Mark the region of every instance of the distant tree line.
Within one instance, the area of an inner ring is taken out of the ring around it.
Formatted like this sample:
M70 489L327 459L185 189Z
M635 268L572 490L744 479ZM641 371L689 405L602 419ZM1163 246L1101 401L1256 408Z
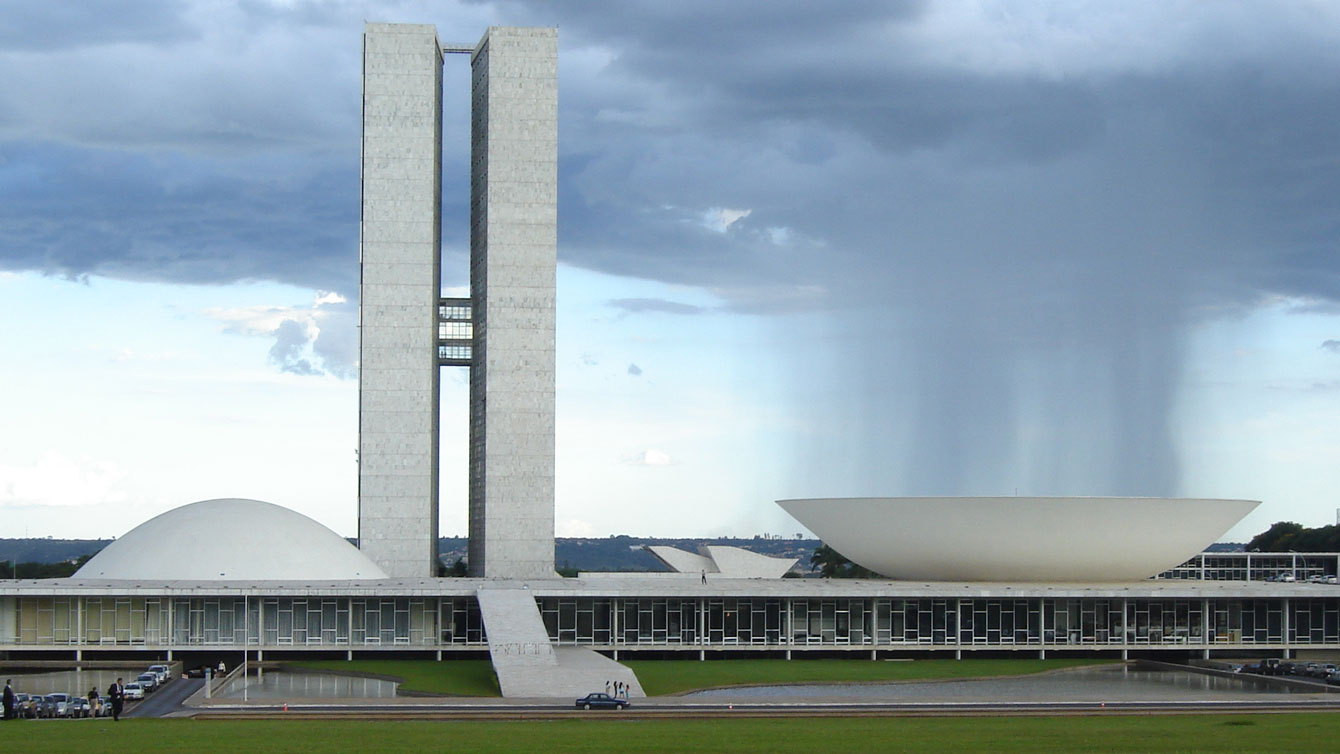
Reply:
M810 559L811 571L817 570L820 576L827 578L835 578L858 579L879 578L879 575L852 562L832 548L825 544L821 544L814 552Z
M83 555L73 560L69 560L53 563L29 562L16 563L12 560L4 563L0 568L0 578L34 579L65 578L70 576L92 557L92 555Z
M1246 551L1275 552L1340 552L1340 524L1315 528L1308 528L1294 522L1281 521L1274 524L1266 531L1253 538L1246 546Z

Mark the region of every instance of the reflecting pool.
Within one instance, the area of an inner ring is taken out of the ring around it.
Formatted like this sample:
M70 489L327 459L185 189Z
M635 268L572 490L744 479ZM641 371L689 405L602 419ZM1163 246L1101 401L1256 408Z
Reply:
M684 696L699 699L724 698L774 699L857 698L884 701L919 702L1058 702L1239 700L1255 698L1278 698L1283 693L1325 693L1320 687L1317 692L1301 691L1268 683L1265 679L1249 676L1222 677L1183 671L1149 670L1112 666L1007 678L971 680L917 681L897 683L820 684L736 687L692 692Z
M258 677L255 673L246 678L237 677L229 681L224 688L214 692L213 697L220 698L257 700L270 699L319 698L335 699L356 698L378 699L395 697L398 683L389 680L322 673L302 673L267 670Z

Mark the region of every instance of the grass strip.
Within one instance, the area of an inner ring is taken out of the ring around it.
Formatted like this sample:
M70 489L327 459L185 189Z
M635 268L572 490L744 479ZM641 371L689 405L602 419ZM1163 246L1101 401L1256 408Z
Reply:
M656 696L723 686L813 683L893 682L1025 675L1073 667L1111 663L1111 660L1077 659L1028 660L1022 659L941 659L906 661L878 661L847 659L795 660L760 659L756 660L731 660L702 661L660 660L624 662L634 671L646 694Z
M1332 750L1340 727L1340 716L1326 713L1152 716L796 719L647 721L621 719L616 713L583 715L581 719L540 722L324 721L219 721L155 720L21 721L2 724L5 753L86 754L93 751L189 751L195 754L270 754L276 752L396 752L467 751L477 754L512 752L565 754L569 752L718 752L725 754L792 752L807 754L842 749L863 752L935 752L1011 754L1047 752L1128 754L1232 754L1259 752L1311 754Z
M501 695L490 661L470 659L445 661L419 660L334 660L285 662L286 666L348 674L363 674L392 678L399 681L401 691L437 695L483 697Z

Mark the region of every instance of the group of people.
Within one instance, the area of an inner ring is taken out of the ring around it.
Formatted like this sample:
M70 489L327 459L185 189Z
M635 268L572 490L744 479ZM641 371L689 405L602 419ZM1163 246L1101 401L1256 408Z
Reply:
M114 721L118 720L124 706L124 687L121 678L117 678L116 682L110 685L107 693ZM3 691L3 720L10 720L16 718L17 697L12 688L12 679L7 679ZM90 710L95 717L98 713L101 702L96 686L88 692L88 699L90 706Z
M617 681L606 681L606 694L610 694L615 698L619 698L628 699L629 692L629 688L628 684Z

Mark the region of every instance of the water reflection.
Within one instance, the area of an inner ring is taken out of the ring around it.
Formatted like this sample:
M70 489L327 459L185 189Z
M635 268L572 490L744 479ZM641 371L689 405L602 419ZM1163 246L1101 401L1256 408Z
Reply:
M1058 673L1009 678L955 681L855 684L814 684L783 686L759 686L699 691L685 695L694 698L860 698L909 702L1088 701L1147 701L1240 700L1258 698L1277 698L1282 693L1325 693L1302 691L1268 684L1265 680L1248 676L1227 678L1180 671L1159 671L1113 667L1087 669Z
M28 674L16 674L5 676L12 679L15 692L32 694L69 693L78 696L86 696L90 688L97 688L100 695L119 677L128 683L135 680L139 674L145 672L145 667L138 668L58 671Z
M215 698L243 699L338 698L391 698L396 696L397 683L387 680L327 674L312 674L276 671L265 671L261 677L235 678L222 689L214 693Z

